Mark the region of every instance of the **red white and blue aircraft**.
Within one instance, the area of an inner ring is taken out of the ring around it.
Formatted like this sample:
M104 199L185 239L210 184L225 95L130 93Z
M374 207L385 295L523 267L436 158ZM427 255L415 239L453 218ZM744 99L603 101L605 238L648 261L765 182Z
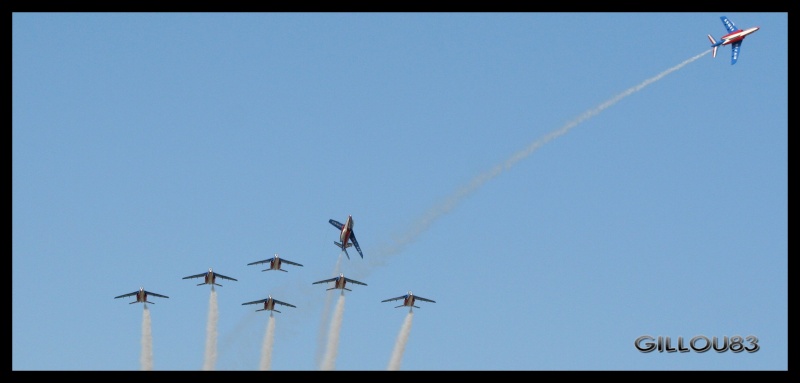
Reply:
M720 18L728 33L722 37L718 43L709 33L708 38L712 44L711 47L713 48L712 57L716 57L717 49L719 46L730 45L732 49L731 66L737 62L741 45L744 38L760 29L760 27L754 27L742 30L737 28L732 21L731 21L725 16L721 16Z
M416 296L410 291L405 295L380 301L382 302L386 302L398 300L403 299L403 304L395 307L398 308L406 306L410 307L410 312L415 308L421 308L418 306L414 305L416 300L429 302L434 303L436 302L434 301L420 296Z
M198 286L205 284L216 285L222 287L222 285L216 283L216 278L218 277L222 279L232 280L233 281L237 281L237 279L231 278L215 272L213 272L212 268L209 268L208 272L203 273L195 275L188 276L181 279L188 279L195 278L204 277L204 282L197 285Z
M345 287L348 282L352 283L367 286L365 283L348 278L344 277L342 273L340 273L340 276L315 282L311 284L316 284L330 282L335 282L333 287L326 289L326 291L334 289L340 289L344 290L353 291Z
M301 264L290 261L286 259L281 259L276 252L273 257L274 258L253 262L247 264L250 265L254 265L258 264L269 263L269 268L261 271L278 270L288 272L288 271L281 268L281 265L284 263L299 266L304 266Z
M353 229L354 223L351 215L349 215L347 221L343 224L335 220L331 219L328 222L340 230L340 242L334 241L334 244L338 247L343 250L349 260L349 255L346 249L354 245L363 260L363 254L354 234Z
M277 300L268 295L268 298L263 299L244 303L241 305L245 305L263 303L264 308L256 310L255 312L268 310L269 311L274 311L280 313L280 311L274 309L276 304L292 307L297 307L291 304Z
M115 297L115 299L120 298L131 296L136 296L136 300L129 304L140 303L148 303L155 304L147 300L148 295L164 298L170 298L167 296L147 291L140 287L140 289L136 291Z

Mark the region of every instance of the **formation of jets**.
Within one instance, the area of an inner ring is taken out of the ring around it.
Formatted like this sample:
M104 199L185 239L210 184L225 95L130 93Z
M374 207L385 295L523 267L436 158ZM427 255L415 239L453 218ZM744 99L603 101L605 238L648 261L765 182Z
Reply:
M721 16L720 18L728 33L720 38L720 41L716 41L710 34L707 36L711 43L712 50L712 57L716 57L717 50L719 46L731 45L732 50L731 53L731 66L737 62L741 45L745 37L759 30L761 27L752 27L744 30L736 27L733 22L729 20L726 16Z
M348 258L347 247L355 247L363 260L363 253L356 239L353 229L353 215L349 215L344 224L332 219L328 222L340 230L339 238L340 242L334 241L335 245L344 251ZM261 271L275 270L289 272L281 267L285 264L302 267L302 264L282 258L276 253L270 258L249 263L248 266L252 265L267 264L267 268ZM342 272L338 276L314 282L311 284L320 284L333 282L332 286L326 289L326 291L337 289L344 291L353 291L346 287L348 283L367 286L366 283L345 277ZM206 284L213 286L223 286L217 282L217 278L226 280L237 281L237 279L221 274L209 268L207 272L186 276L181 279L203 278L203 282L196 285L198 286ZM279 305L296 308L293 304L278 300L269 295L263 299L243 303L241 305L262 304L262 308L255 311L262 311L281 312L275 308ZM155 303L148 300L148 296L164 298L169 298L168 296L148 291L141 286L139 290L114 297L114 299L135 296L135 300L129 303ZM384 302L403 300L403 303L396 308L407 306L412 310L420 307L415 305L415 301L423 301L435 303L433 300L414 295L409 291L405 295L381 301Z

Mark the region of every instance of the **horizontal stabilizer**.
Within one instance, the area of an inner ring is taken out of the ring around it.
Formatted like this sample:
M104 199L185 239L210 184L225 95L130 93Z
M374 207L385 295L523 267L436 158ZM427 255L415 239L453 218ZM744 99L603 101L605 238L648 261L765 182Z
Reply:
M342 243L335 241L334 240L334 244L338 247L343 250L346 248L348 248L353 246L352 243L347 243L347 245L343 245Z

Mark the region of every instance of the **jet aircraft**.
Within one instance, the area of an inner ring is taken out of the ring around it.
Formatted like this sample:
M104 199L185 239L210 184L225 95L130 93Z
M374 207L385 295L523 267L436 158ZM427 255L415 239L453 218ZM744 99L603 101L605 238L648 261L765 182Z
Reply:
M288 271L281 268L281 265L284 263L299 266L304 266L301 264L297 263L284 259L280 258L276 252L273 257L274 258L253 262L247 264L252 265L258 264L269 263L269 268L261 271L278 270L288 272Z
M354 234L353 229L354 223L351 215L348 215L347 221L343 224L335 220L331 219L328 222L340 230L340 242L333 241L335 245L344 251L348 259L350 259L346 249L354 245L363 260L363 254Z
M142 302L143 303L148 303L155 304L147 300L148 295L164 298L170 298L167 296L147 291L140 287L140 289L136 291L115 297L115 299L120 298L131 296L135 296L136 300L130 303L130 304Z
M188 276L181 279L188 279L195 278L204 277L204 282L197 285L198 286L206 284L216 285L222 287L222 285L216 283L216 278L218 277L222 279L232 280L233 282L238 280L215 272L210 267L208 272L203 273L195 275Z
M352 283L367 286L365 283L348 278L344 277L342 273L340 273L340 276L315 282L311 284L316 284L330 282L335 282L333 287L326 289L326 291L334 289L340 289L344 290L353 291L345 287L348 282Z
M415 295L409 290L407 294L398 297L387 299L380 302L386 302L398 300L403 299L403 304L395 307L396 308L407 306L410 307L410 312L415 308L419 308L421 307L414 305L416 300L430 302L435 304L435 301Z
M274 309L276 304L282 305L290 307L297 307L291 304L277 300L268 295L268 298L263 299L244 303L241 305L245 305L263 303L264 308L256 310L256 312L261 311L269 310L270 311L274 311L280 313L280 311Z
M753 27L743 30L736 27L733 22L729 20L726 16L721 16L720 18L728 33L720 38L718 43L711 35L707 35L713 49L712 53L712 57L716 57L717 50L719 46L730 45L732 49L731 66L737 62L741 45L744 38L760 29L760 27Z

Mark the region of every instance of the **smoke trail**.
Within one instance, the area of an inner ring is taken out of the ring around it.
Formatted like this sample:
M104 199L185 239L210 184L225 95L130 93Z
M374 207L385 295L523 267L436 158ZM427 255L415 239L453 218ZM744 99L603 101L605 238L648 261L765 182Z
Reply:
M428 229L434 221L453 209L464 199L486 183L512 167L518 162L526 158L548 142L566 133L581 123L597 115L626 97L661 79L667 75L680 69L712 51L708 50L689 59L650 78L635 86L628 89L596 107L585 112L572 121L540 138L512 156L503 163L475 177L467 184L448 197L443 203L428 210L406 233L402 235L391 244L376 252L379 256L384 257L398 253L407 245Z
M342 290L334 312L330 327L330 331L328 339L328 345L321 369L324 370L333 370L337 354L339 335L342 321L345 297Z
M399 333L397 339L388 367L388 370L399 370L403 354L410 332L413 316L413 312L410 310L403 323Z
M325 333L326 329L325 324L328 323L328 319L330 315L330 308L333 295L334 294L328 291L325 299L317 340L317 350L315 358L315 364L320 365L324 349L325 351ZM342 252L340 252L334 271L333 276L338 275L342 259Z
M262 350L262 356L260 364L260 370L265 371L270 370L271 366L271 359L274 341L275 323L274 316L270 313L266 332L263 343Z
M153 370L152 342L151 321L150 315L146 302L144 305L142 327L142 334L141 343L142 347L140 361L142 370Z
M216 352L218 312L217 297L216 292L212 284L210 296L207 328L207 332L205 356L203 370L213 370L216 362Z

